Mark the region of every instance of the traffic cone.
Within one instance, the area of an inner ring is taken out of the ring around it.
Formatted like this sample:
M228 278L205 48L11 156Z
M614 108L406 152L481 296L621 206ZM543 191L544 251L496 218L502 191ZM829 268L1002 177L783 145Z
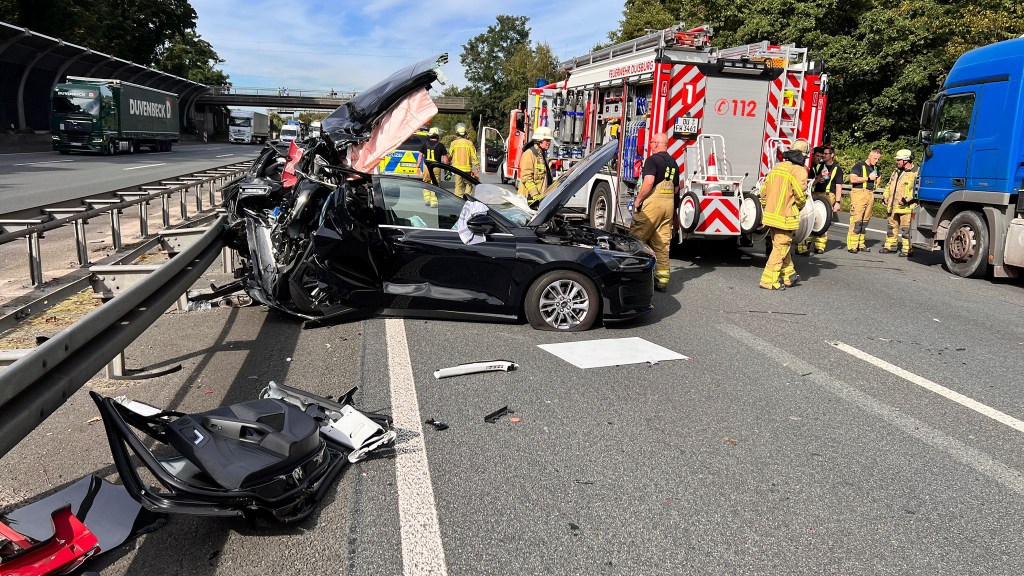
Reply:
M715 183L719 182L717 165L716 163L715 154L712 152L709 157L707 165L706 176L706 181ZM705 194L711 196L721 196L722 194L721 190L722 188L720 184L707 184L705 187Z

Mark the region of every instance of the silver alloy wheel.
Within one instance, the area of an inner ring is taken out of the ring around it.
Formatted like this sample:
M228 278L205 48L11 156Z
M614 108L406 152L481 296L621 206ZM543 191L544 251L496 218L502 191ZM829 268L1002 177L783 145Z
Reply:
M601 195L596 199L593 218L594 220L594 227L599 229L604 230L607 224L608 216L608 205L605 196Z
M552 327L561 330L569 329L579 325L588 314L590 307L590 300L586 290L582 285L572 280L562 279L553 282L544 288L539 299L539 310L545 322Z

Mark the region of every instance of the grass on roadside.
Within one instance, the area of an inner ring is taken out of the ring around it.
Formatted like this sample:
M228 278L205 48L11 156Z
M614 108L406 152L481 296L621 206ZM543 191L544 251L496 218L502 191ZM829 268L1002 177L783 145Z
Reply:
M33 348L37 347L36 336L51 337L69 327L101 304L100 301L93 298L91 288L73 295L65 300L42 313L22 322L15 327L0 335L0 349L20 349Z

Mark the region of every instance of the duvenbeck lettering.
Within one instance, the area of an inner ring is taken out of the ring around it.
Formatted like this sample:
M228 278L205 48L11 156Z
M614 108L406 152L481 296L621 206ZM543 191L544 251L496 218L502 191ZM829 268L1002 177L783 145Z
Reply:
M171 118L169 105L131 99L129 99L129 110L130 114L160 118Z
M618 78L626 76L630 76L654 71L654 60L610 69L608 73L608 78Z

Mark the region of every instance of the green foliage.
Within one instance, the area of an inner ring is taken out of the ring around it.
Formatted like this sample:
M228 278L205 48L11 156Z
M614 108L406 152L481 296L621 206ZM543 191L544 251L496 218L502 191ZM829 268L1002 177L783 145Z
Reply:
M159 48L153 66L168 73L187 78L195 82L212 86L222 86L227 84L229 78L222 70L214 69L216 65L224 62L217 54L209 43L193 30L188 30L184 35Z
M285 121L279 114L275 112L270 112L269 117L270 129L271 133L278 134Z
M329 112L310 112L302 112L298 114L298 120L304 124L308 125L315 121L321 121L329 115Z
M647 28L663 28L680 20L690 27L708 23L715 28L714 46L727 47L768 40L774 44L792 43L809 48L813 56L822 60L829 75L829 104L826 116L826 131L841 148L867 142L892 151L902 144L913 149L920 149L913 141L922 104L939 89L949 69L960 55L971 49L1024 34L1024 5L1014 0L821 0L815 3L798 0L706 0L698 3L681 0L626 0L620 27L608 35L613 43L641 36Z
M213 67L222 62L210 44L195 32L197 15L188 0L0 0L0 20L69 42L209 85L224 85L228 79L227 75Z

